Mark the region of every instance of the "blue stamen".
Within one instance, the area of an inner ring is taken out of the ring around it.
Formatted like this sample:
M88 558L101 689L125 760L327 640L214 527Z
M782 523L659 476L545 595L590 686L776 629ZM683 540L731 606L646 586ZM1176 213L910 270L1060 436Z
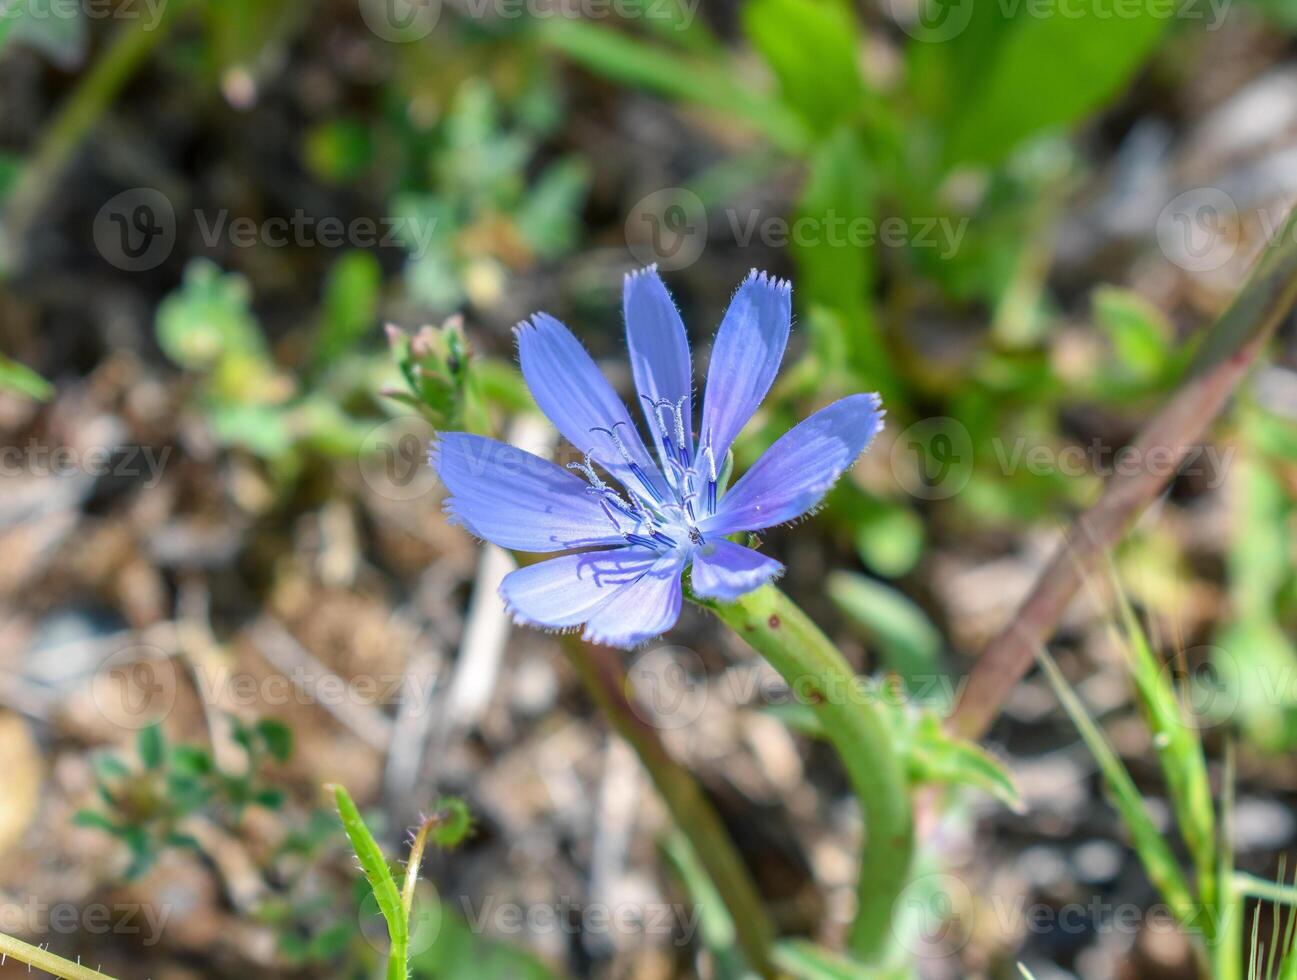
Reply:
M629 469L652 498L655 503L662 504L663 500L658 490L631 456L627 448L616 430L618 426L628 424L623 421L617 421L611 428L601 427L592 427L590 431L603 433L609 436Z

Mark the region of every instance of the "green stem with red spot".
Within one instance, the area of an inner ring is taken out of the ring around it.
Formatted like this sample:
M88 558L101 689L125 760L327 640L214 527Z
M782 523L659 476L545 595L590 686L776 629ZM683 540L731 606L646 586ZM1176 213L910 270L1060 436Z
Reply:
M879 963L888 951L894 905L909 876L914 834L909 788L905 770L886 723L886 714L866 680L858 677L838 649L794 602L772 585L766 585L729 604L690 596L721 619L776 669L797 697L813 709L825 734L840 756L853 791L862 808L865 830L857 887L858 905L847 943L853 955L866 963Z

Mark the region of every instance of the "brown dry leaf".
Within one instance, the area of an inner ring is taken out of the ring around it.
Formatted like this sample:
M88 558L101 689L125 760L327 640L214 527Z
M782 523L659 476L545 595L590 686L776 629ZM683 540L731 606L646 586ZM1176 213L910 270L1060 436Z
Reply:
M0 796L0 855L7 853L20 843L36 812L43 775L40 751L25 720L13 712L3 711L0 715L0 772L5 772L5 791Z

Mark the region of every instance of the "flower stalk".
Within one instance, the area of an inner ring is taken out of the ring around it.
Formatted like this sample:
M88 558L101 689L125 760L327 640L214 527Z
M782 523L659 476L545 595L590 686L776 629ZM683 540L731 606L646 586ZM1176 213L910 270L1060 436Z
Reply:
M837 648L793 601L774 586L766 585L729 603L691 597L696 603L710 610L774 666L793 691L812 708L841 759L864 816L865 834L857 886L858 905L848 940L849 950L867 964L880 962L887 951L894 902L907 882L913 849L913 824L908 783L879 706Z

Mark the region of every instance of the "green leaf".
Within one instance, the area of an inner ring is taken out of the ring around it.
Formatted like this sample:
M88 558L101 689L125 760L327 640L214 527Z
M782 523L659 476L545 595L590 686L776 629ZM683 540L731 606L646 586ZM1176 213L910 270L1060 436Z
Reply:
M211 369L223 356L242 355L259 359L264 356L264 343L256 320L251 311L251 295L247 280L236 274L225 275L214 263L204 259L194 259L187 266L181 287L163 300L157 312L157 339L164 353L179 366L191 370Z
M619 83L641 87L678 101L695 103L759 130L780 147L794 152L806 145L808 133L800 118L771 97L751 91L727 65L682 54L663 46L638 40L609 27L577 18L547 18L538 31L543 42L576 62Z
M369 127L361 120L343 119L329 121L315 126L308 130L304 139L303 153L310 170L324 181L335 184L345 184L359 177L372 162L374 149Z
M253 802L267 809L276 810L282 808L286 797L284 791L278 788L264 788L254 793Z
M866 636L877 644L887 666L908 680L937 675L942 644L941 635L923 610L897 589L885 583L847 572L834 572L828 577L827 590L829 597Z
M339 785L334 787L335 801L341 821L387 926L391 949L388 966L388 980L404 980L407 974L406 965L408 934L408 924L403 911L400 893L387 861L345 788Z
M307 955L310 959L316 961L329 961L338 957L344 952L351 941L354 931L350 922L342 921L331 925L323 929L310 939Z
M1171 20L1157 4L1142 3L1118 16L1102 5L1088 5L1063 15L1062 5L1052 4L1042 12L1032 0L1019 0L1011 5L966 3L972 18L956 36L939 44L916 40L910 45L916 56L917 85L938 107L938 122L949 134L944 155L948 163L994 164L1026 138L1078 122L1114 98L1156 47Z
M435 808L436 822L429 832L430 839L436 846L446 849L458 846L471 832L473 825L471 812L466 802L458 797L443 797L437 801Z
M112 819L102 812L88 809L80 809L73 815L73 822L75 826L101 830L115 836L119 835L121 828Z
M902 576L913 569L923 554L925 530L923 521L910 506L870 500L869 506L853 517L852 523L855 528L855 546L863 563L877 574L889 578Z
M0 354L0 390L7 390L37 401L48 401L54 393L53 386L25 365ZM5 23L0 19L0 24Z
M171 760L172 768L182 775L193 776L200 776L209 774L213 768L211 756L207 751L199 747L190 745L177 745L171 749Z
M912 731L907 756L912 780L917 783L936 783L973 786L988 793L1013 810L1021 812L1023 808L1021 797L1011 777L998 761L974 743L952 738L946 733L940 720L934 713L926 712Z
M257 722L256 730L273 758L280 762L286 762L291 756L293 749L293 735L291 729L282 722L272 719L263 719Z
M796 980L881 980L892 975L879 970L867 968L806 940L786 940L776 944L774 952L774 962Z
M783 99L816 132L823 134L859 114L864 92L858 61L857 23L849 6L836 0L753 0L742 7L741 21L748 38L770 66L778 80Z
M875 255L868 238L850 235L849 230L874 220L877 189L873 165L858 134L844 126L819 144L808 160L809 171L793 221L802 232L793 238L791 250L798 267L797 287L803 303L826 306L837 317L845 349L854 387L881 391L886 402L896 392L888 349L884 346L869 298L874 284Z
M1174 336L1173 328L1162 312L1154 305L1135 292L1115 287L1100 287L1093 293L1093 306L1096 319L1111 341L1120 366L1129 376L1141 380L1153 380L1166 368L1170 355L1170 346Z
M514 217L515 224L530 249L541 258L555 257L571 249L577 242L580 231L579 219L591 178L590 168L583 159L573 156L555 162L542 172Z
M360 339L377 327L378 307L382 285L382 269L376 257L368 251L352 250L344 254L331 268L325 287L322 318L313 354L314 365L318 369L325 368L350 351Z
M110 753L102 753L94 756L92 764L99 779L109 781L124 779L130 776L130 767L116 756Z
M137 750L141 760L146 768L150 770L158 770L166 759L166 747L165 738L160 725L155 723L140 730L137 736Z

